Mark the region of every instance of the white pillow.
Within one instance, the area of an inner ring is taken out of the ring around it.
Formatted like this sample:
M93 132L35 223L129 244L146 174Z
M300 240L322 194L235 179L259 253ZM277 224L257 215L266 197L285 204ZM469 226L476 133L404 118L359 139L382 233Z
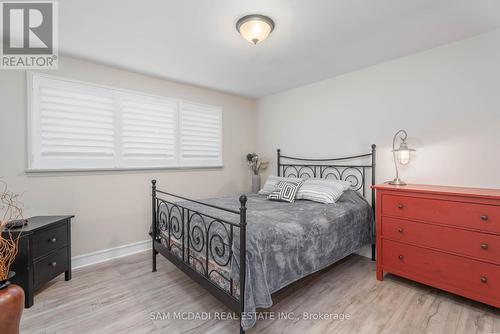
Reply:
M322 179L327 181L339 183L342 187L344 191L350 190L352 185L349 181L342 180L328 179Z
M296 199L303 199L328 204L334 203L341 197L343 193L349 189L351 185L348 181L327 179L309 178L304 181L302 185L297 192Z
M272 175L270 175L266 181L263 187L258 193L258 194L263 195L268 195L275 190L276 187L278 183L279 182L283 180L288 181L295 181L295 182L299 181L303 181L303 179L298 178L284 177L280 177Z

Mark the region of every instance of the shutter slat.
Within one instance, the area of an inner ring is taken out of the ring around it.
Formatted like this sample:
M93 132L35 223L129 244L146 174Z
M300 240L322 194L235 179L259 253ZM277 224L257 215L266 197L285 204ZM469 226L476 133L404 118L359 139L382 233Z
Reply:
M89 136L96 135L108 135L113 136L113 130L107 129L100 129L84 127L76 127L56 125L43 125L41 128L42 136L46 133L59 133L63 134L70 133L75 133L89 135Z
M107 149L100 147L87 146L85 147L79 147L74 145L72 146L62 146L52 145L49 147L42 145L41 151L46 154L57 153L63 154L66 153L83 153L94 154L92 153L100 154L104 154L102 153L113 155L114 151L111 149Z
M147 156L148 154L156 156L165 155L165 156L174 155L174 150L170 151L163 149L154 150L152 149L140 149L132 148L126 151L128 152L124 154L127 155L136 155Z
M169 143L127 143L123 145L128 151L128 149L132 149L159 150L167 150L172 149L173 145Z
M41 152L41 155L48 158L61 160L61 161L69 159L96 159L107 160L113 158L114 153L100 152L71 152L65 151L63 152Z
M164 145L166 144L171 145L172 145L176 142L173 140L169 140L160 142L146 139L140 138L136 138L132 139L128 139L124 141L124 145L142 144L149 145Z
M189 108L187 103L183 103L182 109L185 116L194 118L195 119L199 119L201 118L209 120L219 120L220 116L213 112L216 109L201 108L198 110L194 110L193 108Z
M189 158L211 158L216 159L220 156L219 155L218 153L211 154L199 152L192 152L194 153L189 153L183 154L184 157Z
M130 107L130 109L142 110L147 111L158 111L162 113L166 111L175 110L176 106L175 102L168 103L164 103L157 100L153 102L152 98L149 102L144 102L149 99L139 100L135 100L127 99L122 102L122 104L125 108Z
M163 111L155 110L151 110L135 108L131 108L124 107L123 112L130 115L145 116L154 117L171 118L175 118L176 114L176 108L161 110Z
M103 109L93 108L88 108L75 106L71 106L59 104L49 103L40 103L40 110L46 110L61 111L86 115L111 116L113 115L112 111Z
M198 115L197 116L193 116L183 115L183 119L186 123L191 122L196 123L194 124L199 124L201 118L202 120L203 118L203 123L206 124L210 125L219 126L220 124L220 120L218 119L208 119Z
M220 136L218 133L201 131L191 130L186 130L182 132L182 137L186 139L186 140L199 141L203 141L206 139L211 139L215 141L219 141L220 140Z
M208 138L202 137L202 140L197 140L197 139L193 137L194 138L184 140L183 143L183 145L197 145L200 143L202 143L204 145L220 145L220 141L219 138Z
M191 151L219 151L219 147L217 146L212 146L194 145L183 145L183 150L184 152Z
M73 133L71 132L67 133L63 132L59 132L43 131L45 132L40 136L45 139L50 139L73 140L73 139L80 140L91 140L108 141L112 142L113 140L112 135L99 134L95 134Z
M201 130L213 133L215 132L218 133L220 126L219 124L213 124L215 125L205 123L200 121L198 122L193 122L189 121L191 122L184 122L183 127L184 129L189 130L199 131Z
M41 102L52 103L56 104L69 106L86 107L94 109L112 110L113 108L112 104L100 103L96 102L92 102L84 100L76 100L68 98L45 96L41 95L40 100Z
M174 151L173 150L159 149L155 149L147 148L149 149L139 148L130 148L129 150L128 148L126 155L136 154L140 154L144 156L148 154L157 155L155 156L162 155L173 155Z
M42 146L53 147L51 146L58 147L56 146L63 147L100 147L113 148L113 141L105 141L89 139L89 140L62 139L45 139Z
M162 134L162 133L166 134L171 133L169 134L175 133L175 127L159 127L161 126L150 127L142 125L130 125L124 124L123 126L123 130L129 132L127 131L138 133L158 133Z
M98 102L108 104L110 104L114 101L110 98L93 95L82 93L77 93L77 92L62 88L41 88L40 91L42 96L48 96L61 97L73 99L78 100L85 100L93 102Z
M125 140L124 138L124 142L128 138L136 139L139 138L164 139L175 139L174 132L168 133L169 132L161 133L144 132L138 131L126 131L123 133Z
M54 125L67 126L71 126L80 128L97 129L113 129L113 121L106 123L95 122L79 120L74 120L61 118L49 117L41 116L41 123L42 127L45 125L49 126Z
M216 154L220 151L217 149L203 149L199 148L201 149L185 149L184 148L183 153L188 154L206 154L208 153L213 154L211 153Z
M130 128L138 127L139 128L145 128L145 129L149 128L170 129L174 129L175 127L173 120L167 121L161 120L153 121L131 120L127 119L123 119L123 124L129 127Z
M124 112L123 120L132 121L130 122L139 121L159 122L168 123L172 123L175 118L173 114L172 117L164 117L146 116L139 114L132 114Z
M42 118L57 119L76 120L76 121L80 120L92 122L103 123L112 123L112 118L108 116L108 117L100 115L99 116L95 115L86 114L76 114L69 112L46 110L42 109Z

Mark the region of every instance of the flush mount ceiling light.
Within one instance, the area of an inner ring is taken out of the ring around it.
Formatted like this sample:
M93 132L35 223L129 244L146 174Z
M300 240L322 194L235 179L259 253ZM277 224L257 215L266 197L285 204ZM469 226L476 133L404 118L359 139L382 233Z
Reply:
M248 15L241 18L237 21L236 26L237 31L247 40L252 43L256 44L266 39L273 30L275 25L272 19L266 16L258 14L251 14L253 15Z

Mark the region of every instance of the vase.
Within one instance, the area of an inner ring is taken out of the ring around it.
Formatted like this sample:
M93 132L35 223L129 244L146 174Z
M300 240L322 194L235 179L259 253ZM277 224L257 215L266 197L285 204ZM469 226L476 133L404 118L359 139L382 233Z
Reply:
M254 173L252 176L252 192L257 194L260 189L261 185L261 181L260 174L255 175Z
M0 281L0 333L7 334L18 334L21 317L24 305L24 291L19 285L11 284L9 280L16 274L10 270L7 279Z

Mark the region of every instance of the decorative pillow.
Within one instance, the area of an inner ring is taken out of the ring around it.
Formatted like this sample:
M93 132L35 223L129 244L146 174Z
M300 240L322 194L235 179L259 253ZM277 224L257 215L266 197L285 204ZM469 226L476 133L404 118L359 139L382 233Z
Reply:
M328 204L334 203L340 198L344 191L350 189L351 184L347 181L327 179L310 178L305 180L303 184L298 191L296 199L302 199L309 200L321 203Z
M288 181L295 181L295 182L299 181L303 181L302 179L298 178L285 177L281 177L270 175L266 181L263 187L258 193L258 194L263 195L268 195L275 190L276 187L279 182L283 180Z
M298 191L302 184L302 180L296 181L282 180L278 182L278 183L274 191L268 194L267 199L271 200L282 201L290 202L291 203L295 201L295 197Z

